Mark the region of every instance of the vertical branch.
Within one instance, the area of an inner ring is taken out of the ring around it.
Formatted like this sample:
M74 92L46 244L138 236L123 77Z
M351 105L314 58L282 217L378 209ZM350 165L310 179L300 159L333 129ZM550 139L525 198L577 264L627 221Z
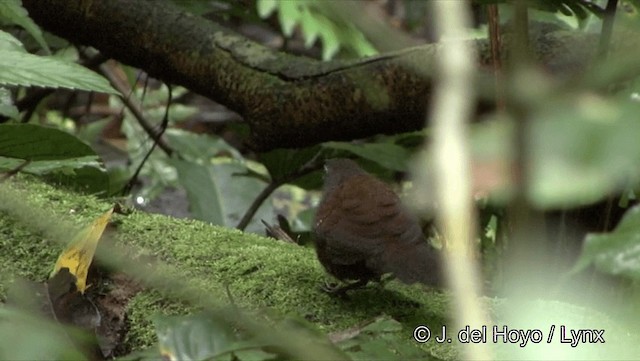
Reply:
M515 153L514 174L514 197L508 208L507 219L509 230L509 246L506 255L506 290L516 296L524 299L530 295L536 295L544 292L546 277L552 274L551 269L549 247L556 241L554 237L547 237L543 213L532 206L527 192L531 187L532 173L532 150L529 145L532 125L531 116L535 100L528 89L539 74L535 71L532 53L529 43L528 24L528 0L516 0L513 6L514 32L512 36L513 42L509 42L507 70L508 82L508 110L514 122L513 148ZM527 285L526 290L522 288L523 281Z
M598 50L598 55L601 60L605 59L607 55L610 42L612 34L616 11L618 3L618 0L608 0L607 5L604 11L603 19L600 38Z
M501 56L502 42L500 28L499 13L497 4L487 4L488 26L492 63L494 72L496 95L496 106L499 111L504 111L506 107L504 87L504 80L502 74L502 54Z
M453 316L458 326L469 325L476 328L486 324L486 314L478 298L481 288L479 267L474 256L475 251L473 246L476 222L472 204L471 178L469 148L467 136L467 124L473 110L474 101L473 86L475 55L470 42L465 40L465 32L469 27L471 20L467 2L441 0L433 2L437 30L440 35L441 45L437 59L438 75L437 84L431 114L433 129L433 153L435 168L436 197L439 207L438 220L447 244L446 251L446 271L454 296L456 309ZM487 345L481 343L463 347L465 359L491 359L491 354Z

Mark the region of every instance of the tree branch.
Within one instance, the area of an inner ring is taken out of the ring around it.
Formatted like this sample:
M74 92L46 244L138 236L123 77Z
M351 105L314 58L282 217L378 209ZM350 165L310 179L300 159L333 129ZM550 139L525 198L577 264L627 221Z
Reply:
M439 52L437 45L427 45L360 60L323 62L277 52L250 41L215 23L183 11L170 2L120 0L98 1L63 0L24 0L23 4L33 19L46 30L74 42L93 46L112 58L143 69L150 75L167 82L181 85L220 103L241 114L251 129L250 145L256 150L263 151L279 147L302 147L330 140L349 140L384 133L395 133L422 128L431 92L432 65ZM538 46L538 58L562 72L575 69L579 62L590 58L584 51L595 51L592 38L546 39L543 45ZM490 64L490 49L486 42L480 41L476 44L480 50L479 63ZM483 93L488 97L479 108L493 107L493 82L487 82ZM572 49L583 52L575 56L567 55ZM557 59L555 51L562 55Z

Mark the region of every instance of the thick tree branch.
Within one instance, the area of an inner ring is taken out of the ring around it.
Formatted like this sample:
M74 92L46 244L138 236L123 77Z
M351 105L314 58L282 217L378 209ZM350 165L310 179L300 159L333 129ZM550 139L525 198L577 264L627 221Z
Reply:
M251 144L258 150L305 146L328 140L345 140L365 137L380 133L394 133L422 128L431 86L432 64L438 50L436 45L428 45L364 60L322 62L277 52L250 41L208 20L186 13L169 2L133 0L86 1L76 0L23 0L24 5L33 19L45 29L74 42L93 46L105 54L120 61L143 69L153 76L168 82L181 85L223 104L242 115L251 128ZM576 60L589 59L590 55L567 53L568 43L559 40L544 43L545 50L537 55L542 61L559 70L576 66ZM570 43L578 49L591 55L593 41L570 38ZM480 61L486 65L490 58L489 46L480 41ZM560 59L553 56L555 50L563 54ZM490 89L484 94L494 94Z

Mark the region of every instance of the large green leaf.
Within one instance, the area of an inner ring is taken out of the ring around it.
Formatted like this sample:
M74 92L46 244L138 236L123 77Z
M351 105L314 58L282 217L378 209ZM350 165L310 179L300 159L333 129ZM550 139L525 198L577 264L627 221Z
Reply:
M259 154L259 160L267 169L272 179L276 181L280 181L288 178L292 174L299 170L315 157L317 156L320 151L319 145L302 149L278 149L265 153ZM291 180L289 183L297 185L303 188L315 188L320 187L321 183L319 174L314 174L303 177L304 179Z
M579 258L573 271L578 272L592 264L602 272L614 275L621 275L636 280L640 280L640 206L635 206L627 211L620 223L613 232L604 234L590 234L586 237L582 253Z
M240 176L247 171L244 166L236 163L212 164L201 164L172 158L171 164L175 166L180 184L185 188L190 202L190 209L194 217L215 224L235 227L257 196L266 185L261 181L254 178ZM272 206L269 198L260 207L247 228L247 231L258 232L264 228L260 222L261 219L271 219L273 215Z
M113 94L119 94L116 90L112 88L106 79L88 69L77 64L50 57L38 56L19 51L4 51L0 57L0 85L36 86L54 88L65 88L108 93Z
M178 181L186 191L190 204L190 211L195 218L219 225L225 225L224 208L222 202L222 198L218 191L219 187L216 181L216 177L211 167L195 163L177 159L172 159L170 162L176 169L178 176Z
M528 191L532 201L542 207L588 204L604 198L613 192L620 191L632 184L636 184L640 178L640 171L637 166L640 162L640 124L637 120L637 116L640 112L640 105L623 100L592 99L588 94L567 99L549 100L550 104L535 115L532 126L531 141L531 187Z
M227 351L235 339L231 329L226 325L216 321L212 317L200 314L188 316L158 317L155 321L161 354L165 358L171 360L201 360L212 359L223 352Z
M0 51L9 51L26 52L23 45L19 40L9 33L4 31L0 30Z
M274 359L277 355L263 351L269 344L253 340L239 340L231 328L226 322L218 320L211 315L206 313L184 316L158 317L155 321L159 344L160 352L165 359L174 360L222 360L257 361Z
M28 124L1 124L0 129L0 172L14 169L24 163L29 162L21 171L37 175L47 175L46 179L56 183L71 186L88 193L101 193L107 191L109 186L109 179L97 155L92 148L72 135L57 129Z
M531 202L541 209L578 206L594 203L612 194L632 187L640 182L640 170L637 166L640 162L640 123L636 120L640 111L640 105L624 99L592 98L591 94L565 96L548 100L544 107L533 114L526 145L529 150L529 179L527 192ZM504 174L492 175L503 180L511 176L508 171L515 160L513 143L514 129L512 122L502 119L477 125L472 128L471 143L475 161L480 164L495 165L495 168L504 169ZM509 189L496 190L496 195L501 194ZM509 187L510 181L499 182Z
M640 352L636 327L630 328L595 308L584 307L547 299L537 299L524 301L523 299L509 299L494 310L498 332L503 332L506 328L511 335L511 341L505 339L498 333L496 339L493 343L494 330L490 324L486 331L487 341L494 348L496 360L635 360ZM572 347L570 340L572 336L571 331L577 332L579 330L595 330L602 331L603 340L595 338L591 342L588 334L584 339L578 337L581 342ZM521 331L532 336L535 331L542 338L535 342L534 337L529 337L524 345L524 337L515 340L514 334ZM451 336L458 336L456 331ZM606 314L612 310L606 309Z
M378 164L387 169L398 171L407 171L407 163L411 156L411 153L406 149L398 145L391 143L364 143L360 144L341 142L327 142L322 145L327 148L346 151Z
M70 329L54 321L35 316L31 313L4 305L0 309L0 355L0 359L7 360L34 360L55 359L60 360L67 359L82 360L87 358L73 344L70 335L78 336L76 331L72 333Z
M165 134L171 145L177 149L182 157L189 160L203 162L208 162L213 158L217 156L227 155L231 158L238 159L243 159L238 151L227 143L221 137L214 137L203 134L197 134L179 129L172 128L167 130Z
M92 148L72 135L61 130L30 124L0 124L0 156L10 158L34 161L51 160L57 160L89 156L96 156Z

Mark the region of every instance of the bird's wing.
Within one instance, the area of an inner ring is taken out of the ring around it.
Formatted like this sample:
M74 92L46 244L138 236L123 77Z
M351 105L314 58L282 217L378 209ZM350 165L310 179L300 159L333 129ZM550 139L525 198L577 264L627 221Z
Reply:
M325 249L336 263L349 264L378 257L384 251L387 232L385 224L396 216L398 204L397 197L384 183L368 176L345 183L334 190L318 209L315 231L317 237L326 241Z

